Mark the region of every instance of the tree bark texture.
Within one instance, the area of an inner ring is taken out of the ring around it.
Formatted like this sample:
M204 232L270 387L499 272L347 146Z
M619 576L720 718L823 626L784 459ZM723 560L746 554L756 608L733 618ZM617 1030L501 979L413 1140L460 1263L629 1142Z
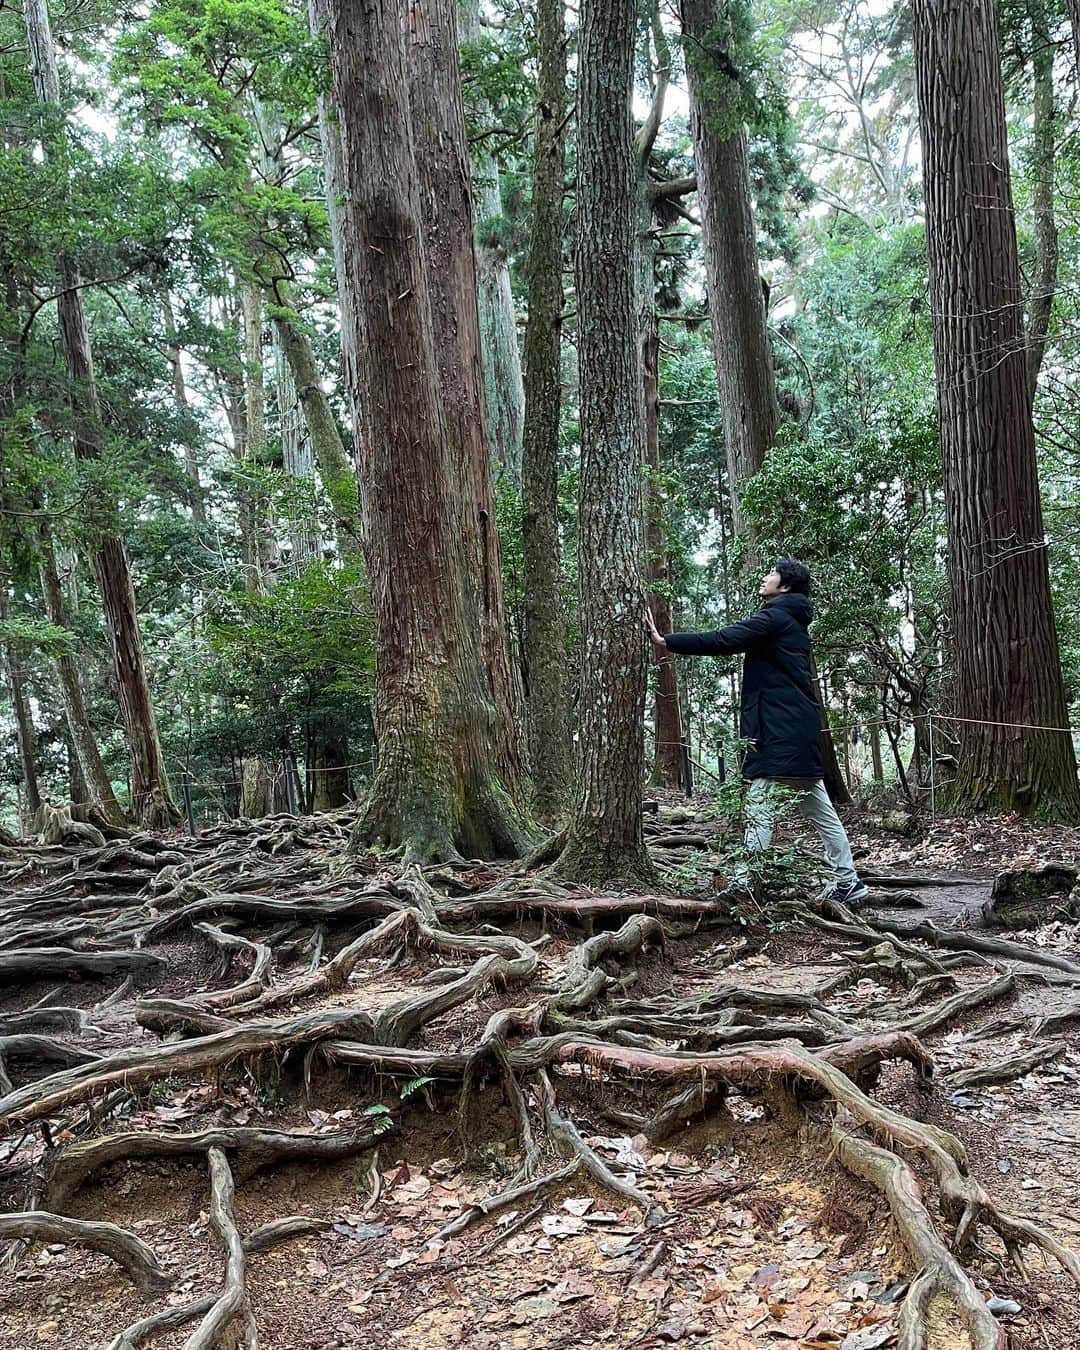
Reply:
M525 415L522 456L522 532L524 611L524 675L533 808L540 821L551 822L561 815L567 803L570 757L566 693L566 648L560 580L561 572L558 515L559 444L561 401L562 247L563 243L564 133L567 70L563 0L537 0L538 74L532 181L532 222L528 269L528 316L524 346Z
M292 572L299 576L310 560L321 558L321 542L319 534L314 486L315 474L315 459L311 436L305 420L292 369L286 355L279 330L275 323L276 402L284 473L298 484L289 525Z
M250 524L255 565L251 588L255 592L268 590L275 585L280 565L280 557L268 493L264 488L260 475L267 459L267 441L263 297L260 288L243 280L240 284L240 296L244 353L245 424L244 466L248 483L248 506L252 513Z
M707 296L723 426L734 530L744 536L748 531L740 502L745 483L760 470L779 425L779 413L759 268L750 183L746 133L731 106L731 81L716 57L725 48L725 0L680 0L705 263Z
M670 579L663 526L662 492L660 486L660 400L659 377L660 341L657 302L657 258L659 243L653 193L656 185L649 172L653 148L663 121L671 67L670 47L664 34L658 6L654 5L649 20L656 63L650 108L634 139L634 156L637 217L634 244L639 354L643 386L643 437L646 472L645 503L645 537L649 585L648 604L660 632L671 632L672 624L668 595ZM683 786L682 723L675 663L669 657L658 664L654 700L654 746L652 782L675 789Z
M504 215L499 166L484 140L473 146L472 161L475 165L477 288L488 439L497 478L508 482L516 491L521 489L523 420L525 395L508 256L500 224ZM466 0L459 7L461 44L476 42L481 33L479 0ZM481 114L485 130L495 127L496 119L490 106Z
M645 526L649 584L648 602L657 628L664 634L673 629L670 599L670 574L664 537L662 494L660 485L659 404L658 366L660 349L658 325L653 304L651 330L642 346L645 440L645 457L647 470ZM652 779L658 785L675 789L683 787L682 741L683 730L674 657L668 656L658 663L654 707L654 753Z
M469 578L478 591L481 648L495 708L496 760L503 783L518 803L524 800L524 772L519 739L520 680L509 659L498 533L492 488L491 447L488 439L478 304L471 171L461 93L457 29L457 0L406 0L405 49L412 128L437 366L450 449L456 460L461 537L467 550Z
M1028 306L1027 337L1027 375L1029 398L1033 406L1040 372L1046 351L1057 285L1059 246L1054 205L1058 124L1054 84L1054 46L1049 35L1035 27L1036 47L1031 56L1033 68L1033 197L1035 264Z
M161 300L165 325L166 351L171 370L174 398L178 411L186 415L191 413L182 361L182 350L179 342L174 309L167 289L162 289ZM190 482L190 507L193 519L199 524L206 524L205 493L201 482L199 465L192 435L185 438L184 451L185 471Z
M951 796L960 808L1014 810L1032 816L1075 818L1080 802L1071 736L1063 731L1026 729L1068 727L1050 589L1025 356L1023 305L1010 181L997 29L992 0L913 0L914 42L921 131L936 369L948 533L956 708L967 721L959 723L959 761Z
M67 652L56 657L56 665L69 733L88 791L101 814L112 824L124 824L124 815L116 799L109 776L104 766L91 726L77 661L74 655ZM42 517L39 527L40 577L45 610L49 621L57 627L66 628L66 615L53 547L46 518Z
M636 203L631 101L636 14L634 0L584 0L581 10L577 91L578 173L575 271L577 292L581 446L581 482L579 512L579 563L581 627L580 762L577 798L557 872L584 882L650 874L651 866L643 840L641 802L644 762L643 714L646 686L642 525L642 389L634 276Z
M321 482L333 509L339 554L345 559L354 560L361 556L361 532L359 502L355 468L341 437L331 405L322 387L311 341L291 307L291 295L286 282L278 281L273 292L275 334L289 366L310 439Z
M486 674L477 591L469 572L480 548L476 532L467 540L457 490L462 481L462 453L445 421L426 260L426 228L410 113L403 30L398 0L332 0L329 9L333 81L343 140L348 279L357 327L354 349L370 355L354 367L351 391L357 423L364 542L378 642L375 699L379 768L354 841L401 845L411 859L520 852L526 841L520 817L497 765L508 735ZM475 284L468 292L475 317Z
M109 634L120 709L131 762L132 780L132 808L136 819L146 828L168 827L180 818L172 801L149 690L136 604L126 547L119 536L114 503L94 492L93 509L99 534L92 558ZM79 271L70 257L60 261L61 287L58 303L59 329L71 387L75 455L82 462L101 458L104 436L95 382L91 341L83 307ZM60 114L59 78L46 0L26 0L24 18L31 55L31 72L36 93L48 118ZM44 149L61 173L68 173L63 129L48 129L43 138Z
M345 181L341 129L338 113L329 87L322 87L317 94L317 112L322 153L323 181L332 243L340 324L340 335L343 369L348 387L353 388L356 382L354 371L356 356L354 346L357 336L357 325L349 285L350 265L348 254L351 244L345 220ZM308 0L309 27L315 39L329 41L331 17L328 0Z

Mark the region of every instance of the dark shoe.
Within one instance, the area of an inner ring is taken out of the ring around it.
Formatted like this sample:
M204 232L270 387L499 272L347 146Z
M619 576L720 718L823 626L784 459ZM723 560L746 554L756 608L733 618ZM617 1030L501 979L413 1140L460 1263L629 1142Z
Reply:
M864 902L869 894L868 887L860 879L850 882L836 883L826 888L822 898L826 900L830 900L849 907L857 907Z

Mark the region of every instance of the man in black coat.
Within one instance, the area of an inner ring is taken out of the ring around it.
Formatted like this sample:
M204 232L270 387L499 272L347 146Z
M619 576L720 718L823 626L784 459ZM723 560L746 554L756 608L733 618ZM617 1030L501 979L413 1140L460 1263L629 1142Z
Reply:
M830 873L827 894L846 904L858 904L868 892L856 873L846 833L824 787L819 739L820 721L811 676L811 646L808 630L814 611L810 600L811 576L804 563L782 558L763 580L759 592L764 606L749 618L714 632L660 634L649 613L650 636L660 660L670 653L697 655L726 655L744 653L740 736L753 744L743 760L743 777L749 781L746 844L754 852L771 844L774 822L771 784L797 789L799 812L813 825L822 840Z

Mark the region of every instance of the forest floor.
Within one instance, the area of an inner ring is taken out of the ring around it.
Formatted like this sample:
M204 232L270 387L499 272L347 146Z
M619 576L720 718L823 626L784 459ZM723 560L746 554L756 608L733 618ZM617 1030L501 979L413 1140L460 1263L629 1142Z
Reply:
M793 893L732 908L711 882L723 859L723 825L667 798L647 821L661 865L678 868L679 889L635 896L574 893L496 865L401 871L345 855L348 815L235 823L195 839L141 835L96 847L13 847L0 852L0 1244L8 1243L0 1289L0 1350L259 1345L275 1350L369 1347L751 1347L1057 1350L1080 1341L1080 1167L1080 926L1053 900L1022 933L986 929L982 908L1001 869L1080 861L1080 832L1009 820L943 821L921 837L901 841L853 814L850 830L875 889L857 916L809 906Z

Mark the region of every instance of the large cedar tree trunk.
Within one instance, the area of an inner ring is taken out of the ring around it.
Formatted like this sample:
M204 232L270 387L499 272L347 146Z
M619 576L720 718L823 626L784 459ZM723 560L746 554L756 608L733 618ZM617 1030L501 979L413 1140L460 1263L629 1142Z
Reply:
M951 795L958 808L1016 810L1028 815L1076 819L1080 804L1071 736L1064 732L1025 729L1068 726L1049 580L1024 348L1023 304L1012 202L996 20L992 0L914 0L913 13L939 412L947 519L956 706L967 721L959 722L959 760Z
M119 703L131 763L133 816L146 828L159 828L176 823L180 816L172 800L149 690L134 592L126 547L119 535L114 505L97 489L93 494L92 508L99 536L91 558L110 637ZM57 303L61 343L65 355L74 413L74 450L79 461L93 461L101 457L104 436L94 377L91 342L82 302L81 281L77 268L70 258L60 259L61 287ZM24 17L31 55L31 72L37 96L48 119L58 114L60 106L59 78L46 0L25 0ZM63 129L50 128L44 135L45 150L60 173L67 174L67 160Z
M668 594L670 577L663 526L662 494L659 485L660 457L659 319L656 300L658 239L657 195L662 189L650 173L652 153L663 120L671 66L670 48L663 30L658 6L654 6L650 21L656 65L650 109L635 138L634 152L637 225L634 244L640 362L643 384L643 431L646 472L645 536L649 585L648 603L660 632L670 632L672 625ZM652 779L656 784L675 789L683 786L682 720L674 659L666 658L658 664L654 700L654 747ZM686 188L679 182L680 196Z
M741 507L741 494L746 482L760 470L778 428L779 415L758 260L749 173L746 132L735 109L725 33L727 0L680 0L702 229L708 306L722 417L734 529L741 536L748 531Z
M577 98L578 156L576 274L581 438L581 481L579 511L579 566L582 639L580 707L580 764L577 798L556 872L571 879L597 883L616 878L652 876L652 867L643 840L641 797L644 764L645 636L642 585L644 557L642 522L642 384L637 335L634 266L636 203L631 101L635 22L635 0L584 0L581 10Z
M364 362L350 362L365 546L378 644L375 697L379 768L353 841L403 846L407 858L446 859L457 854L517 854L527 843L521 819L497 765L507 737L503 711L493 701L479 634L482 619L469 569L481 548L477 534L464 538L460 454L451 444L443 413L425 250L425 232L412 131L401 15L396 0L334 0L328 5L334 93L342 132L349 290L357 329L351 350L368 354Z
M664 634L673 628L670 601L670 574L664 536L660 485L659 408L658 366L659 362L659 335L653 306L652 325L642 347L644 389L645 457L649 475L646 488L646 545L650 588L648 602L657 628ZM683 733L675 659L669 655L658 663L654 708L655 741L652 778L656 784L675 789L683 787L682 741Z
M491 446L488 437L478 305L470 163L461 94L455 0L408 0L405 49L414 150L435 352L449 447L456 460L457 502L462 539L467 549L467 574L478 593L481 647L495 709L496 762L503 783L520 804L524 796L524 777L517 723L520 689L509 659L498 531L492 491Z
M564 125L567 71L563 0L537 0L538 82L532 184L532 222L528 267L528 316L524 346L525 416L522 459L522 532L524 611L524 676L527 699L528 742L534 813L548 824L562 815L567 801L570 755L566 695L566 648L560 580L560 545L558 517L559 441L561 403L562 245L562 201L564 190Z

